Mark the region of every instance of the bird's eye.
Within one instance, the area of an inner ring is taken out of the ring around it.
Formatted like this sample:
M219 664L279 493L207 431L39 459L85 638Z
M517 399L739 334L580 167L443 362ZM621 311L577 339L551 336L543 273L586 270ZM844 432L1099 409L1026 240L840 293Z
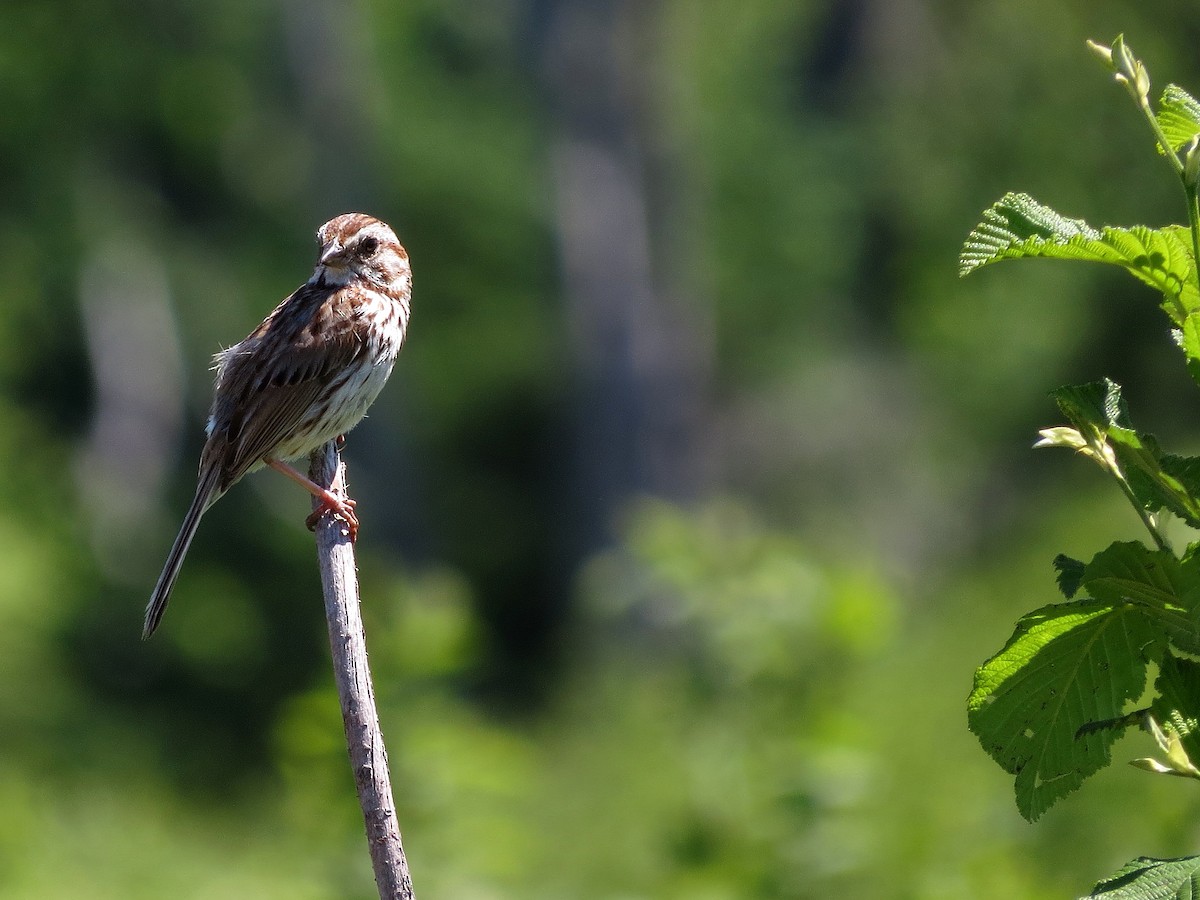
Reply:
M358 243L358 251L359 255L365 258L373 256L378 249L379 245L378 239L371 237L365 237Z

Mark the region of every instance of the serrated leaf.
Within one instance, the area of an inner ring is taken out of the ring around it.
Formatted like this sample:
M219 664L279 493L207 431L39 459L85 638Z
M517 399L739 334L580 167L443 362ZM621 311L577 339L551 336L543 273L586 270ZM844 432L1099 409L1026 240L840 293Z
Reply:
M1194 529L1200 526L1200 460L1164 454L1152 435L1118 427L1111 428L1108 436L1134 495L1146 510L1153 512L1167 510L1182 519Z
M1086 564L1081 561L1060 554L1054 559L1053 564L1057 574L1056 579L1060 590L1068 601L1072 599L1078 591Z
M960 275L966 275L981 267L1005 259L1034 258L1072 259L1118 265L1163 294L1163 309L1180 325L1188 312L1200 309L1200 291L1195 283L1194 268L1187 229L1176 225L1153 229L1143 226L1094 228L1082 220L1067 218L1023 193L1008 193L983 214L982 220L969 235L960 254Z
M1081 579L1082 586L1095 599L1116 603L1127 601L1142 603L1156 609L1160 607L1179 607L1179 596L1193 586L1189 583L1179 559L1170 552L1150 549L1138 542L1116 542L1093 558L1084 568Z
M1180 597L1179 601L1188 616L1192 638L1190 642L1181 633L1172 635L1172 639L1180 650L1191 655L1200 656L1200 585L1196 585L1196 581L1200 580L1200 575L1190 575L1188 589ZM1200 543L1192 543L1185 551L1181 564L1188 573L1200 573Z
M1098 554L1085 566L1081 578L1081 589L1094 599L1113 604L1131 602L1144 606L1144 611L1179 647L1189 650L1200 643L1196 622L1191 613L1191 606L1200 590L1200 559L1181 561L1167 550L1152 550L1137 542L1116 542Z
M1060 409L1076 429L1082 433L1093 433L1106 434L1111 427L1132 428L1120 385L1107 378L1098 381L1077 385L1066 385L1053 390L1051 394Z
M1069 422L1090 442L1107 444L1137 502L1148 512L1169 511L1195 528L1200 528L1200 458L1177 456L1163 453L1153 435L1134 429L1123 400L1120 386L1108 379L1092 383L1059 388L1051 393Z
M1009 192L983 213L982 221L969 234L960 254L960 275L965 275L982 266L1007 258L1044 255L1066 258L1091 259L1095 261L1116 262L1118 258L1114 251L1104 246L1102 233L1081 219L1068 219L1026 194Z
M1194 528L1200 516L1200 458L1160 453L1156 443L1146 445L1152 447L1163 477L1155 476L1155 490L1167 492L1161 506L1184 519Z
M1165 137L1173 149L1177 152L1190 143L1194 136L1200 132L1200 103L1187 92L1176 85L1170 83L1163 92L1156 117Z
M1140 857L1128 863L1112 876L1098 883L1087 897L1108 900L1194 900L1200 896L1200 858L1195 856L1172 859L1159 859Z
M1015 777L1016 802L1022 815L1032 821L1110 761L1110 748L1121 729L1079 732L1086 724L1120 718L1127 703L1142 695L1147 663L1161 657L1166 641L1140 606L1130 603L1114 604L1089 598L1045 607L1023 617L1006 646L976 671L974 688L968 700L968 723L988 754Z
M1188 372L1196 383L1200 385L1200 313L1192 313L1187 316L1176 333L1179 344L1185 355Z

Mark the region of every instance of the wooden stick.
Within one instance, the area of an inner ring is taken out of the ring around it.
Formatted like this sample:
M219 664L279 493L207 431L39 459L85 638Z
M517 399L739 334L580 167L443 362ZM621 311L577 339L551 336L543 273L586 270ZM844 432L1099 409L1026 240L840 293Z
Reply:
M376 883L381 900L411 900L414 896L395 811L386 752L376 708L360 611L354 551L344 522L326 512L316 526L316 539L337 691L341 705L349 754L363 815ZM345 496L345 470L333 441L311 454L310 475L317 485L327 485L331 492ZM314 509L321 503L314 499Z

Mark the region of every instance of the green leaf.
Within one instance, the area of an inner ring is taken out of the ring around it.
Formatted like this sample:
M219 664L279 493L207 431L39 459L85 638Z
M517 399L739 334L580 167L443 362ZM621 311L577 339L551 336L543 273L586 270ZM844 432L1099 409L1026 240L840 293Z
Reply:
M1120 266L1164 295L1163 307L1177 325L1181 325L1188 313L1200 309L1200 292L1193 277L1194 268L1187 229L1176 225L1153 229L1143 226L1093 228L1082 220L1067 218L1022 193L1009 193L983 214L982 222L969 234L960 255L960 275L966 275L983 266L1000 260L1033 257L1083 260Z
M1086 564L1081 561L1068 557L1060 553L1052 562L1057 573L1056 579L1060 590L1068 601L1077 593L1082 580Z
M1196 383L1200 385L1200 313L1191 313L1184 320L1176 334L1178 342L1185 355L1188 372Z
M1083 730L1084 725L1118 718L1144 690L1146 665L1161 656L1166 641L1139 604L1107 602L1090 598L1041 608L1023 617L1006 646L976 671L974 688L968 700L968 723L985 749L1006 771L1014 775L1017 807L1028 820L1035 820L1059 799L1077 788L1084 779L1110 763L1110 748L1122 729Z
M1180 151L1200 132L1200 103L1184 90L1176 85L1169 83L1160 99L1156 117L1159 125L1173 150Z
M1172 454L1161 454L1151 435L1142 435L1140 439L1144 441L1148 438L1147 446L1154 449L1161 472L1161 478L1155 477L1155 491L1166 491L1162 506L1185 519L1192 527L1196 527L1197 516L1200 512L1200 457L1184 457ZM1178 500L1179 507L1177 510L1172 498Z
M1179 607L1179 597L1195 585L1186 577L1179 559L1168 551L1152 550L1137 542L1116 542L1093 558L1085 567L1081 579L1081 585L1093 598L1112 603L1128 601L1144 604L1156 610L1163 607Z
M1062 412L1081 434L1105 436L1112 426L1132 428L1120 385L1106 378L1098 381L1077 385L1068 385L1057 388L1051 394Z
M1111 449L1123 476L1139 505L1149 512L1169 511L1195 528L1200 528L1200 458L1177 456L1163 453L1153 435L1134 429L1122 397L1120 386L1108 379L1083 385L1061 387L1051 393L1063 413L1088 442L1106 443Z
M965 275L982 266L1007 258L1020 258L1026 256L1049 256L1066 259L1073 258L1115 263L1119 257L1103 244L1103 234L1081 219L1068 219L1026 194L1009 192L983 214L982 220L968 236L960 255L960 275Z
M1127 864L1112 876L1098 883L1088 897L1109 900L1192 900L1200 895L1200 857L1186 857L1174 859L1158 859L1140 857Z
M1200 560L1192 559L1182 562L1169 551L1152 550L1137 542L1116 542L1093 558L1085 567L1081 579L1081 589L1094 599L1112 604L1130 602L1142 606L1144 611L1178 646L1189 651L1200 643L1196 622L1191 615L1191 606L1200 591Z

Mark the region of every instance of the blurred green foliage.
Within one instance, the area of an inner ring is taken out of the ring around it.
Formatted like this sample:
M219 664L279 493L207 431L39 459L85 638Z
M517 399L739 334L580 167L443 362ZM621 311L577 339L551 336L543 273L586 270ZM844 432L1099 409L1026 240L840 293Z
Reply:
M312 231L329 216L357 207L390 221L413 255L416 296L411 338L387 392L346 447L352 488L360 501L364 609L404 837L421 898L1064 897L1135 855L1195 852L1195 804L1185 789L1114 768L1030 827L1015 812L1010 785L966 730L962 709L973 671L1023 611L1053 598L1049 557L1136 534L1138 524L1085 468L1028 452L1038 428L1056 423L1049 388L1109 375L1124 385L1145 426L1185 447L1200 441L1152 294L1103 273L1038 267L958 282L956 251L987 202L1019 186L1073 217L1158 225L1182 218L1174 191L1082 42L1127 31L1153 69L1198 84L1195 10L1181 2L1004 3L648 2L174 3L12 0L0 7L0 259L0 542L0 897L372 897L373 889L332 687L304 498L281 479L257 474L224 498L203 523L160 636L139 643L140 612L189 495L209 391L208 354L239 339L309 273ZM570 222L601 223L592 238L644 239L640 301L599 307L616 340L581 316ZM687 409L676 484L636 465L658 412L594 434L610 399L633 411ZM571 206L569 162L616 158L639 215L615 220L602 190ZM630 465L604 484L580 476L594 460ZM1147 739L1131 736L1113 752L1141 756ZM652 310L646 343L625 327Z

